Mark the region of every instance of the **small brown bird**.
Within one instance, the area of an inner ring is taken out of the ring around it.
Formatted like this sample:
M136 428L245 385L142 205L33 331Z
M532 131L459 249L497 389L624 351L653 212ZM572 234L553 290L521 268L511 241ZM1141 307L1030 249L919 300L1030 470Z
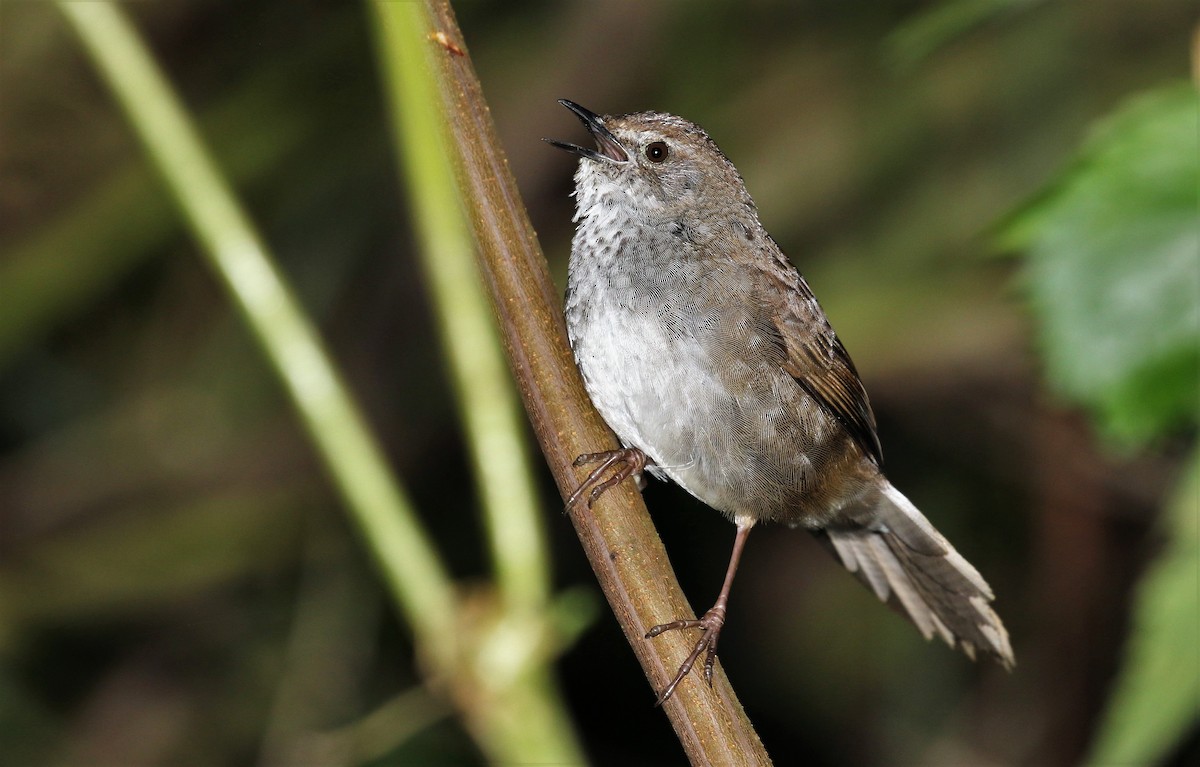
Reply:
M981 651L1011 669L1015 662L1005 627L989 605L994 595L985 580L881 473L882 455L873 412L855 367L809 287L762 226L739 172L701 128L674 115L652 112L602 117L570 101L559 101L583 121L598 145L595 150L557 141L548 142L581 157L575 179L577 229L570 258L565 318L574 355L591 399L625 449L580 456L575 465L600 463L567 502L592 501L614 484L643 471L673 481L735 522L737 533L724 583L714 606L698 620L678 620L653 627L646 638L674 629L701 628L696 646L657 701L668 699L702 653L709 685L732 582L749 530L762 520L804 527L828 544L842 563L877 595L907 616L928 640L935 634L973 658Z

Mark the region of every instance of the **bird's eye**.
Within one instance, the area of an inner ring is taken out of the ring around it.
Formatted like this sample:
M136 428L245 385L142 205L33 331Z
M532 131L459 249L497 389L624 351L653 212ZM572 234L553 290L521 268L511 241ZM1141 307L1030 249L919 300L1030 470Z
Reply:
M648 144L644 151L647 158L652 162L657 163L661 163L666 160L669 151L668 146L665 142L659 141Z

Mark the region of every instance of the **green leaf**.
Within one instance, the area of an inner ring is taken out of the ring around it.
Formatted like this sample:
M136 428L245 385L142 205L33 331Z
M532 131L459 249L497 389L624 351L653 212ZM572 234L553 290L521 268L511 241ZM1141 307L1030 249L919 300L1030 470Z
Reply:
M1165 521L1169 538L1168 546L1141 581L1126 656L1088 765L1148 765L1162 762L1185 735L1200 722L1200 654L1197 650L1197 640L1200 635L1200 593L1196 587L1200 571L1200 451L1192 455L1189 470L1168 508Z
M1040 340L1049 379L1063 395L1094 410L1103 429L1119 441L1133 445L1196 421L1200 371L1200 223L1197 192L1200 175L1200 102L1191 83L1180 83L1136 97L1099 125L1060 180L1009 222L1002 236L1004 245L1027 250L1026 277L1031 304L1039 322Z
M1142 443L1197 422L1200 382L1200 101L1191 83L1180 83L1136 97L1095 128L1076 160L1055 183L1010 220L1002 233L1004 245L1027 251L1025 277L1049 380L1064 396L1091 409L1102 428L1124 444ZM1195 649L1200 630L1200 452L1196 452L1165 514L1166 547L1139 584L1126 657L1088 763L1094 765L1146 765L1161 762L1200 719L1200 658Z

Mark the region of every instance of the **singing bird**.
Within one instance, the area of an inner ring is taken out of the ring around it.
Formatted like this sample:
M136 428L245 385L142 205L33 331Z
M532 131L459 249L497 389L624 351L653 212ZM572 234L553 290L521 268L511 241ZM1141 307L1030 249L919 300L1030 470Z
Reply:
M701 629L701 637L657 702L668 699L702 654L709 685L733 579L749 532L760 521L774 521L810 530L877 596L907 616L927 639L936 636L970 656L987 653L1011 670L1015 660L1004 625L990 606L994 594L983 578L882 473L882 452L867 394L850 357L807 283L759 222L757 209L735 167L701 128L679 117L654 111L602 117L571 101L561 100L595 137L596 149L549 140L581 158L575 176L576 228L569 263L564 315L574 356L593 404L624 445L621 450L580 456L576 465L599 464L567 502L592 501L615 483L643 472L675 483L734 522L737 537L717 603L699 619L673 620L650 629L647 639L673 629Z

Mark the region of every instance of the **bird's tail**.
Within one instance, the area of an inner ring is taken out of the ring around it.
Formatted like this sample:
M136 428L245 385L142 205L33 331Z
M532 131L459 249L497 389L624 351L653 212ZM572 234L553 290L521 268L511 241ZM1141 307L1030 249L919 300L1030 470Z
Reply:
M886 481L873 507L863 509L842 525L834 524L816 533L828 543L845 566L887 603L909 618L928 640L937 634L951 647L959 646L973 660L978 652L994 656L1009 671L1015 663L1007 632L1000 619L988 604L994 599L991 589L973 566L962 557L905 496Z

